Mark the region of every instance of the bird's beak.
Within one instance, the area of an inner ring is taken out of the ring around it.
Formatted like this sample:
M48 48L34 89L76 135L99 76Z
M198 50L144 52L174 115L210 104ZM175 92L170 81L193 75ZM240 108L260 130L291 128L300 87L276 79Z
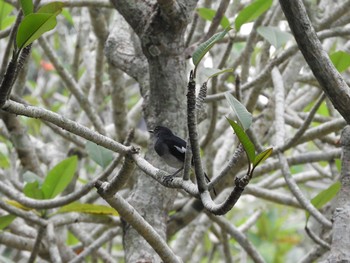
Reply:
M154 130L148 130L149 133L154 133Z

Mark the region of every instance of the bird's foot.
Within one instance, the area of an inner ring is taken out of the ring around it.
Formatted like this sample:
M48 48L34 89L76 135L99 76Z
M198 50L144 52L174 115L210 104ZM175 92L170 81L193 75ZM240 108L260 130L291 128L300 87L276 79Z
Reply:
M163 181L165 185L167 185L171 184L174 178L174 175L168 175L170 176L165 176Z

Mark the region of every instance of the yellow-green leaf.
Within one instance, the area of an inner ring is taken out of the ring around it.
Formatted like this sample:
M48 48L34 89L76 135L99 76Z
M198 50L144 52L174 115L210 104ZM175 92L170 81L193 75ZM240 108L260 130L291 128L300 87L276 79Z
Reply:
M118 216L118 214L116 210L109 206L93 204L85 204L76 202L68 205L64 206L58 210L58 214L59 213L76 212L81 213L98 214L103 215L111 215Z
M268 148L268 149L260 153L256 156L254 161L253 164L254 167L258 166L259 164L265 160L272 154L273 150L273 148Z
M18 202L14 200L5 200L6 203L15 207L23 210L28 211L32 210L32 209L25 206L24 206Z

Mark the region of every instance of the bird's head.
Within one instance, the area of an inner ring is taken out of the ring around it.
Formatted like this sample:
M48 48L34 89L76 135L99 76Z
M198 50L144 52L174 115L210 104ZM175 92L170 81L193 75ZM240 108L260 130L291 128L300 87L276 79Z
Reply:
M155 130L149 130L149 132L154 134L156 136L154 137L159 137L160 134L168 135L172 135L173 134L171 130L166 127L162 126L157 126L153 129Z

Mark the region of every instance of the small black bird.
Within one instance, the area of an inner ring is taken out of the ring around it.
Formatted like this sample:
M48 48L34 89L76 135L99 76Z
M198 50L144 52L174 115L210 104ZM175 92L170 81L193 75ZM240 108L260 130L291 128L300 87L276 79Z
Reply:
M184 167L186 148L187 143L182 139L174 134L171 130L165 127L161 126L156 126L153 130L149 130L149 132L154 134L155 138L154 148L158 155L164 160L166 164L174 168L180 169L170 176L172 177L179 173ZM204 174L206 178L210 183L210 181L206 173ZM213 190L216 196L214 188ZM193 166L193 159L192 164Z
M178 136L174 135L172 131L166 127L160 126L156 126L154 130L150 130L149 132L154 134L155 138L154 148L158 155L170 166L178 169L183 168L185 159L186 146L186 142Z

